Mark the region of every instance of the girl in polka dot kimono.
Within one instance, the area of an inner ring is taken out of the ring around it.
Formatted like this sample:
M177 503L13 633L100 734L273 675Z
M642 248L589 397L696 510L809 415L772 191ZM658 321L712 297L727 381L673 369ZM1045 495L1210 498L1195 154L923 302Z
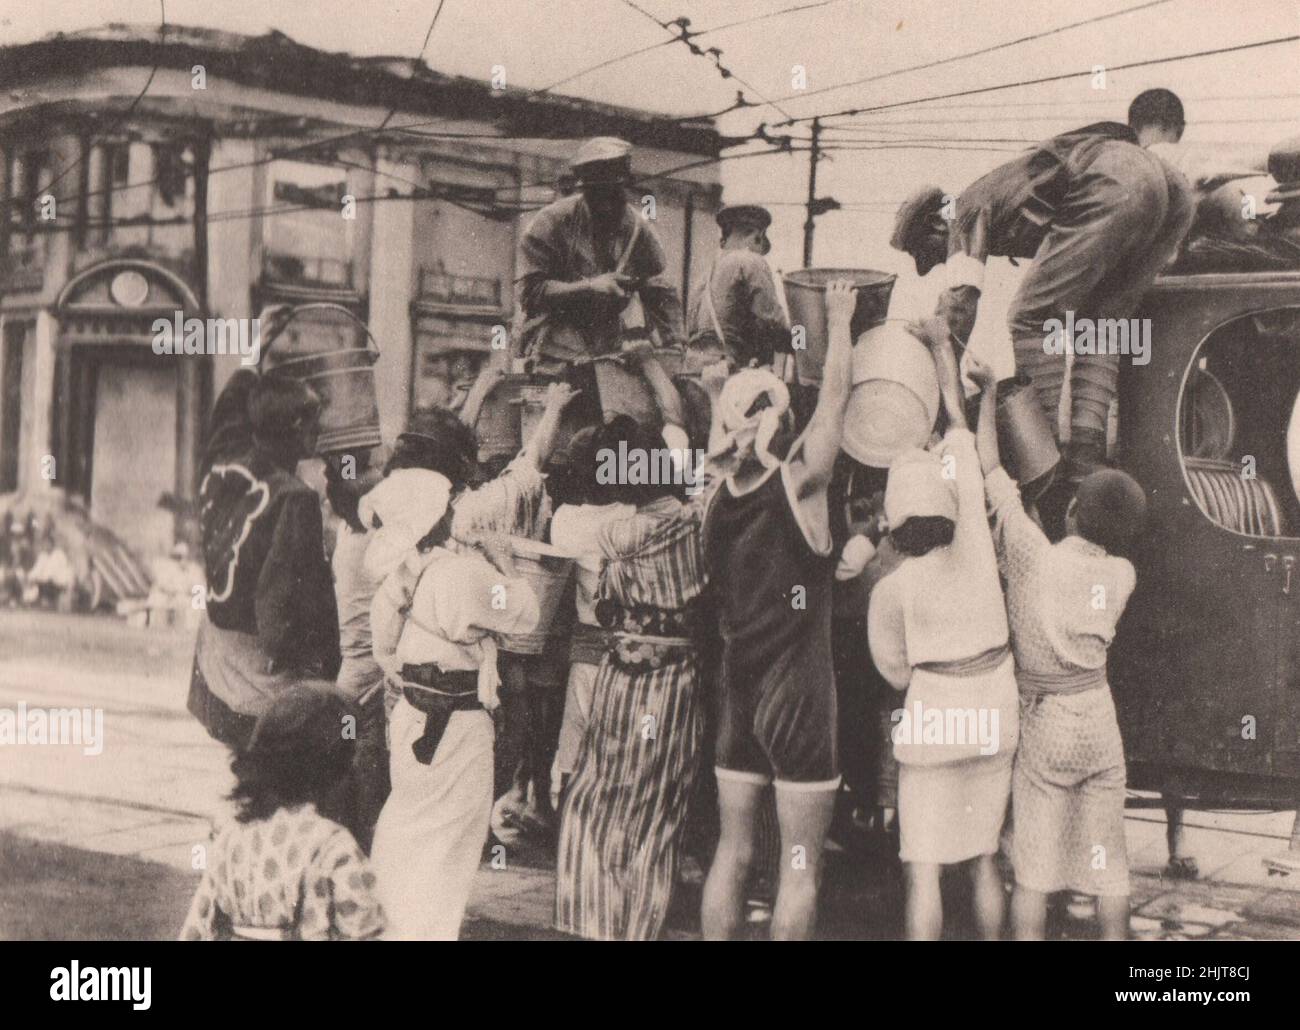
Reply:
M309 685L297 685L280 694L257 722L248 747L231 764L237 782L231 797L236 809L233 821L217 830L206 854L204 872L180 935L182 940L332 940L376 938L386 923L374 891L375 877L350 831L326 814L336 811L347 786L353 736L347 734L347 709L337 696Z

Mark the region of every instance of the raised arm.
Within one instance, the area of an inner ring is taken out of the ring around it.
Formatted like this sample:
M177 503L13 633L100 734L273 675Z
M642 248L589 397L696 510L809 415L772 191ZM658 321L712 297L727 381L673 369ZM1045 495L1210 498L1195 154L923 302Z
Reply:
M537 469L543 468L553 452L558 434L561 418L565 409L580 393L566 382L553 382L547 389L544 412L533 433L520 453L519 459L530 463Z
M484 403L495 387L505 377L506 369L502 364L489 358L481 368L477 377L466 396L459 413L459 417L464 424L473 429L476 425Z
M840 448L844 419L851 387L852 342L851 321L856 301L856 291L848 280L839 280L826 287L826 302L829 342L818 402L802 439L802 451L797 486L802 496L824 489L829 482L834 463Z
M976 440L981 469L985 476L1001 465L996 421L997 397L997 375L989 365L968 352L967 358L969 375L981 390Z
M679 393L663 366L654 356L654 349L649 341L640 340L625 348L623 352L640 370L652 392L666 423L686 430L687 422L685 408Z
M922 323L909 325L913 333L927 345L935 364L943 406L948 418L950 426L961 429L969 429L964 410L958 365L952 346L948 323L940 317L931 317Z

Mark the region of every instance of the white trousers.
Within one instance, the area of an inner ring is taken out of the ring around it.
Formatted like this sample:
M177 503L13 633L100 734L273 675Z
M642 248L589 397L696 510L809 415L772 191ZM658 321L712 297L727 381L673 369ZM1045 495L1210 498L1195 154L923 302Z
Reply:
M456 940L488 833L493 796L493 722L483 710L453 712L430 765L418 763L411 746L423 733L426 717L404 699L398 702L390 717L390 770L392 789L377 822L371 856L377 892L387 918L386 938L408 940Z

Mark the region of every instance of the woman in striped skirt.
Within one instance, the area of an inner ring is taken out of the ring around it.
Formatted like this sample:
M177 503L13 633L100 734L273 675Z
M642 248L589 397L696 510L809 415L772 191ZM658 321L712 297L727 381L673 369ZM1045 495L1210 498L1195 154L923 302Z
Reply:
M635 503L636 514L601 527L600 546L605 559L596 610L599 623L609 631L606 652L598 668L591 714L562 812L557 872L556 926L563 931L594 939L655 939L663 926L674 884L684 821L702 742L703 716L695 646L691 639L704 578L699 541L701 505L683 503L672 484L627 486L628 476L596 476L602 501ZM595 455L655 454L673 440L673 425L666 429L663 439L624 416L597 430Z

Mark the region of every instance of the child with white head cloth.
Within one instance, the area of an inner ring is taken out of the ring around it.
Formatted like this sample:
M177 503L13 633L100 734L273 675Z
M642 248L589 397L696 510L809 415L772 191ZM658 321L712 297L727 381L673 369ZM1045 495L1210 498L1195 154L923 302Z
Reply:
M774 785L783 854L800 847L805 863L782 862L771 932L773 939L807 939L814 930L821 857L840 779L836 742L837 719L831 647L831 592L834 569L826 493L840 441L850 386L852 287L841 281L827 288L828 349L822 388L809 424L797 438L786 384L766 369L744 369L731 377L720 395L710 451L716 461L730 461L730 473L713 494L704 522L704 557L717 602L723 650L718 684L719 710L715 762L718 784L721 837L704 889L702 922L705 938L726 939L739 933L747 880L754 863L759 811L770 785Z
M478 552L451 539L448 507L452 486L444 476L426 469L397 469L361 500L360 517L375 533L365 556L370 573L383 581L372 606L371 619L376 660L403 690L390 718L390 770L392 790L376 825L372 856L380 896L390 914L388 936L400 939L456 939L488 829L493 796L493 725L489 711L497 706L496 635L532 631L539 618L537 599L526 580L505 574Z
M1009 795L1013 755L1018 735L1017 696L1004 601L984 505L983 480L972 434L966 426L956 365L945 326L935 320L916 330L932 348L950 428L935 451L912 449L891 463L884 504L893 544L905 559L872 590L868 618L870 650L878 670L897 691L907 691L903 707L895 712L894 751L900 764L899 785L900 854L906 873L905 924L909 939L938 938L942 927L940 867L969 861L979 930L986 939L998 939L1004 916L1003 887L994 862Z

